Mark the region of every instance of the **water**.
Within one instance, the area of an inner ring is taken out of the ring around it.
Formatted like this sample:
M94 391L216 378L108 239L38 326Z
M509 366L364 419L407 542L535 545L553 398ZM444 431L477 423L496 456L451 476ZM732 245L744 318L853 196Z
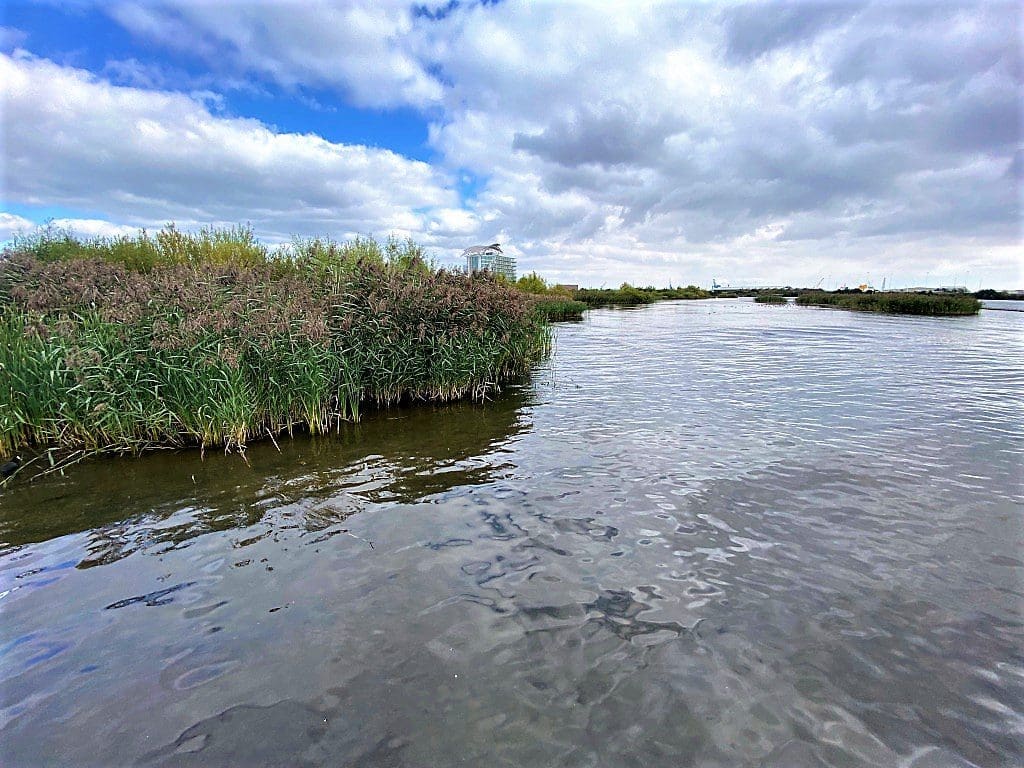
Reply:
M99 461L0 494L0 643L0 756L4 765L282 766L1009 766L1024 763L1024 548L1022 459L1024 316L1007 311L953 319L884 316L723 300L668 303L631 311L602 310L558 329L555 356L530 381L483 406L420 407L379 413L337 438L252 446L247 457L184 453Z
M987 309L1024 312L1024 300L982 300L982 306Z

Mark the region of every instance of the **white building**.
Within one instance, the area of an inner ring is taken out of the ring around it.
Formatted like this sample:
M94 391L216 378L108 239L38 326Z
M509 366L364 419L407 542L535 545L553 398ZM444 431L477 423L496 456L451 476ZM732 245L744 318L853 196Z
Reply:
M466 261L466 269L468 273L487 270L495 274L504 275L511 283L516 281L516 261L514 257L503 253L499 243L488 245L474 246L466 249L462 254Z

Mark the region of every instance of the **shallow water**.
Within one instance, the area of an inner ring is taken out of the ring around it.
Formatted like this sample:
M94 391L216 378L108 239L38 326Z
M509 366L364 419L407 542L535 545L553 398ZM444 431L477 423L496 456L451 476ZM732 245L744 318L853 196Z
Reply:
M0 494L0 761L4 765L695 766L1006 766L1024 763L1024 545L1021 425L1024 421L1024 315L1004 311L951 319L888 316L723 300L667 303L630 311L594 310L583 323L559 325L555 355L532 379L485 405L400 409L374 415L339 437L252 446L247 457L174 453L98 461Z

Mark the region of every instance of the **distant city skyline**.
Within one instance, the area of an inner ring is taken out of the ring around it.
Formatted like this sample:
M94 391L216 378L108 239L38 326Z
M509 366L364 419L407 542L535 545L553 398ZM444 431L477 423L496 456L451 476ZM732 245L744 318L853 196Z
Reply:
M443 264L457 265L466 246L499 241L522 273L537 272L551 283L656 285L721 282L812 286L819 283L1024 288L1021 212L1024 148L1021 125L1022 10L1019 4L777 2L657 5L499 2L197 2L190 0L61 4L12 0L0 18L0 95L3 142L0 193L0 241L49 220L85 235L110 235L175 223L182 228L250 222L261 240L283 244L293 235L412 237Z

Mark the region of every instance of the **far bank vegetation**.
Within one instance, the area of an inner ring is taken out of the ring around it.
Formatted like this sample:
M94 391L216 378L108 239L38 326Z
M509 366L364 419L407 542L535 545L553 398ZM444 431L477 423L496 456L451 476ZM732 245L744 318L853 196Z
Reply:
M964 294L933 294L890 292L870 292L866 293L809 291L799 295L796 300L797 305L831 307L850 310L919 315L942 316L960 316L977 314L981 308L981 302L972 296Z

